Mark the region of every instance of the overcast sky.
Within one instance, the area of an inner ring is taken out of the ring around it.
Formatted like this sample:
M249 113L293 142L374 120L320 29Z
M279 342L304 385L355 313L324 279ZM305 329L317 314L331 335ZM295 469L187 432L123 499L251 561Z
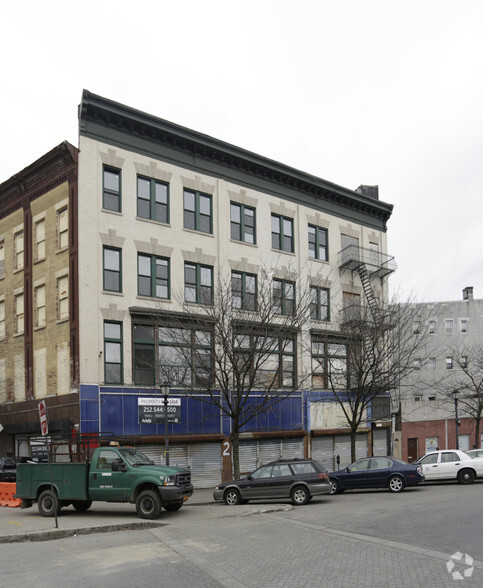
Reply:
M479 0L291 0L160 0L114 1L21 0L2 3L0 145L0 184L66 139L77 146L77 109L83 88L355 190L360 184L379 184L380 199L395 205L388 227L389 252L399 265L390 286L421 301L460 300L463 287L474 286L476 298L483 298L483 2Z

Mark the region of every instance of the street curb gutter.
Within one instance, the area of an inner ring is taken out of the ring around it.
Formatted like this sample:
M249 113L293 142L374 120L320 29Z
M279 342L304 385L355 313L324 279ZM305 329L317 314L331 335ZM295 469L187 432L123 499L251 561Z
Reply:
M81 535L96 533L103 533L116 531L133 530L145 530L151 528L164 526L165 523L146 521L143 522L85 527L70 529L54 529L46 531L32 532L12 535L0 536L0 544L7 543L35 542L55 540Z

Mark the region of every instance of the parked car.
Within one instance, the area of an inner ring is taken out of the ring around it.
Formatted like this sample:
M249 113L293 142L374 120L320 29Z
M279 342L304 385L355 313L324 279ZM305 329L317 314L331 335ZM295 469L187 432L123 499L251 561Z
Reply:
M0 482L16 482L16 472L17 460L12 457L2 457L0 460Z
M483 458L477 457L472 457L463 451L454 449L452 450L438 450L427 453L415 462L421 465L425 479L428 481L450 479L457 479L460 483L465 484L471 483L478 477L483 478Z
M406 486L415 485L424 481L424 478L421 466L408 463L393 457L381 456L360 459L343 469L329 474L331 487L331 494L336 494L348 489L379 488L377 487L387 488L393 492L401 492Z
M290 499L294 505L304 505L315 495L330 494L329 476L326 469L316 461L308 459L293 459L291 460L278 460L262 466L244 478L223 483L216 487L213 494L214 499L219 501L224 500L225 504L231 506L257 499Z
M483 449L474 449L476 450L471 450L465 452L472 458L477 457L483 457Z

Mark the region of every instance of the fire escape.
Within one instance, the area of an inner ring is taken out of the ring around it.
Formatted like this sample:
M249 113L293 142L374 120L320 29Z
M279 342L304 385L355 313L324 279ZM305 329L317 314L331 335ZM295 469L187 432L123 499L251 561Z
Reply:
M358 273L364 293L364 294L372 316L376 324L380 319L380 312L379 305L372 286L373 280L378 278L383 279L395 271L397 267L393 257L375 250L371 249L362 248L357 245L348 245L339 254L339 261L338 266L341 274L346 271L350 271L353 277Z
M381 310L372 285L374 280L378 279L382 280L395 271L397 267L393 257L375 250L362 248L354 244L345 247L339 254L339 269L341 274L346 271L350 271L353 277L357 274L360 279L362 287L372 319L372 323L367 321L367 317L363 318L361 306L343 307L343 322L347 326L354 321L358 321L360 333L366 333L363 337L363 343L369 367L376 365L376 361L372 329L380 330L385 319L381 314Z

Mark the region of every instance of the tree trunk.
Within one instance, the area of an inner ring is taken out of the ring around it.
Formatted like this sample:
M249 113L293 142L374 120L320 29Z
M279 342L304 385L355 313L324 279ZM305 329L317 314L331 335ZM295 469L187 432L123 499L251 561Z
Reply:
M231 434L232 456L232 463L233 479L237 480L240 479L240 474L239 451L239 431L238 427L234 427Z
M351 434L350 432L351 440L351 463L352 463L357 460L356 459L356 439L357 429L352 429L351 427Z

